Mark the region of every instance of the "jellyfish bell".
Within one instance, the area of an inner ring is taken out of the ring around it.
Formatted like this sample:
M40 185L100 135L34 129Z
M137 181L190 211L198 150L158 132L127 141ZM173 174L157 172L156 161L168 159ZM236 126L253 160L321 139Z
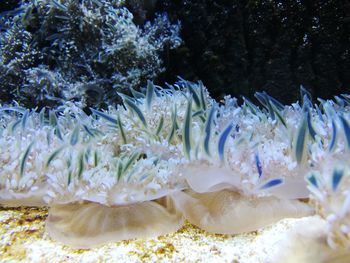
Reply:
M174 207L169 197L163 197L156 200L123 205L107 206L92 202L88 202L63 205L54 205L50 207L49 214L47 219L45 228L50 237L74 248L87 249L110 242L140 238L148 238L162 235L176 231L182 226L183 222L182 216Z

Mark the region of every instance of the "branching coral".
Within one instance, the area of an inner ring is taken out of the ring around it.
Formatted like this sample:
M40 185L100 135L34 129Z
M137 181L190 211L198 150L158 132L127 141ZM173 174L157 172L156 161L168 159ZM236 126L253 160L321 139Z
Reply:
M79 1L65 0L60 1L42 0L35 1L24 1L21 6L14 12L9 13L0 36L0 71L2 100L9 102L14 99L27 107L60 105L60 100L73 100L81 102L83 106L104 106L118 102L117 92L127 91L129 86L136 87L155 77L163 71L162 52L166 49L174 48L180 45L181 41L179 35L180 23L171 24L166 14L158 14L153 22L147 22L141 27L134 24L132 13L125 8L123 1L116 0L112 1L98 0Z
M2 107L1 112L1 145L0 159L3 168L0 175L0 202L4 205L36 205L46 202L51 208L46 227L51 236L72 246L85 248L109 241L148 235L152 233L161 234L179 227L183 217L202 228L215 233L237 233L255 230L285 217L298 217L313 214L313 207L298 200L308 198L309 194L304 176L309 172L321 170L326 160L343 160L348 149L343 145L349 143L348 96L337 97L337 103L323 100L320 105L313 107L308 93L302 88L303 103L284 106L264 92L255 94L264 107L260 108L246 99L241 107L235 98L226 97L220 104L211 99L202 83L193 83L180 79L176 84L164 89L149 82L144 93L131 89L133 97L121 94L123 105L103 111L91 109L92 115L86 115L80 108L69 102L55 111L37 113L17 107ZM147 226L139 218L142 214L152 216L161 220ZM100 233L91 230L100 219L105 221ZM135 224L142 224L141 229L135 230ZM312 184L317 180L312 177L307 177ZM119 217L115 221L107 218L106 213L112 218ZM104 235L106 229L114 235ZM79 220L79 229L73 229ZM341 116L334 122L334 115ZM260 218L251 222L250 218Z

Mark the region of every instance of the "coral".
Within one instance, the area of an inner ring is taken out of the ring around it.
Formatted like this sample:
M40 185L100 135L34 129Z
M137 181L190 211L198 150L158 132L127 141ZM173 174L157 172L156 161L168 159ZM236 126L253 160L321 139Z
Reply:
M28 107L60 105L60 101L74 100L85 106L105 107L119 101L118 92L126 92L130 87L136 87L155 77L164 70L161 55L165 49L176 48L181 42L179 35L180 23L171 24L166 14L158 14L152 22L148 21L140 27L134 24L132 13L124 7L124 2L116 0L112 1L77 1L67 0L59 1L39 0L37 1L24 1L20 7L6 14L6 20L2 23L5 30L1 31L0 46L0 74L1 82L0 91L3 102L9 102L13 99Z

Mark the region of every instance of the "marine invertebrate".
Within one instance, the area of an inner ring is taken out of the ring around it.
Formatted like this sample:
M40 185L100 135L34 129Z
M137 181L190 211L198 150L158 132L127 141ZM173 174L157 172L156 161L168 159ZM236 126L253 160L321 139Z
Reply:
M74 247L83 248L113 240L143 236L163 234L170 231L174 231L182 225L182 217L171 205L171 200L162 198L184 187L180 180L173 175L174 169L169 162L163 161L149 155L146 159L141 156L143 152L134 152L128 155L128 149L120 151L118 140L113 133L106 134L102 131L110 130L104 121L99 129L90 126L93 121L92 116L88 116L76 106L72 105L62 111L58 117L55 112L49 112L49 119L44 118L44 111L37 113L11 108L11 112L18 111L20 115L20 124L8 120L14 117L3 112L7 127L2 132L2 142L7 148L1 152L2 167L1 178L0 201L2 205L42 205L47 204L51 207L47 223L48 232L55 238ZM158 218L150 224L145 221L146 215ZM100 224L100 220L104 219L104 224L100 225L100 231L90 231L97 228L96 223ZM76 219L81 223L82 228L77 228ZM118 218L117 222L111 218Z
M314 207L319 217L313 219L314 223L312 228L310 228L310 221L300 225L292 231L288 239L281 243L283 249L279 252L280 256L276 262L284 261L291 262L298 260L302 262L316 261L319 262L348 262L350 257L349 250L349 214L350 209L349 202L349 163L348 165L349 153L350 132L349 125L349 95L343 94L340 96L335 96L333 100L325 100L319 99L320 104L313 106L307 101L309 113L313 112L315 115L312 114L308 115L309 120L313 119L312 124L320 139L317 147L308 148L309 159L313 161L305 176L310 192L310 202ZM300 246L299 240L301 237L303 241ZM301 129L298 134L302 134Z
M176 193L174 200L188 221L197 226L211 233L228 234L235 234L254 231L262 227L276 222L284 218L307 216L313 214L313 209L307 205L296 200L285 199L281 199L271 196L258 198L250 196L245 196L236 191L231 191L226 189L218 191L202 194L190 192L183 193L183 192Z
M146 82L147 79L154 79L163 69L162 52L166 49L176 48L181 42L179 35L180 23L171 24L166 14L157 14L152 22L148 21L138 27L133 20L133 15L125 6L124 1L109 1L101 0L77 1L65 0L59 1L39 0L37 1L23 1L20 7L15 10L3 14L7 18L3 23L3 29L0 35L0 58L1 98L5 104L17 99L23 106L32 107L57 106L68 100L80 101L83 106L105 107L120 101L117 92L126 92L130 86L137 87Z
M348 163L350 144L349 98L349 96L344 94L340 97L336 96L335 101L327 100L328 101L321 100L321 105L325 112L325 115L318 115L322 121L323 125L331 131L329 135L328 140L324 140L327 149L321 159L318 166L312 168L306 177L309 184L308 188L310 189L312 199L319 214L328 221L327 243L333 248L344 248L348 249L350 245L349 241L350 236L349 223L350 206L349 183L349 168Z
M46 230L51 237L73 247L82 248L89 248L98 244L119 240L126 240L136 238L148 238L166 234L177 230L182 226L183 222L182 215L172 208L169 200L162 199L155 201L151 201L115 207L103 206L96 203L57 205L50 207L50 212L46 222Z
M314 169L306 175L306 179L309 183L310 195L310 202L315 208L318 217L313 217L300 224L290 231L289 235L283 238L276 259L272 262L294 262L298 260L300 262L348 262L350 258L349 247L349 170L348 160L349 156L348 153L340 157L336 158L330 154L317 169Z
M331 248L336 249L343 248L348 249L350 243L349 218L350 210L349 183L349 168L346 160L348 157L343 160L334 160L333 158L329 158L323 166L321 171L313 171L308 174L307 179L309 182L309 188L312 194L312 199L317 209L317 213L321 215L328 223L327 230L327 242Z
M297 118L306 115L301 107L283 107L265 93L257 95L263 97L266 109L262 110L246 100L244 106L239 106L234 98L226 97L223 106L212 100L202 83L193 83L180 79L178 83L165 89L148 82L144 94L132 89L133 97L121 94L124 106L112 107L106 112L91 109L93 114L88 116L78 107L70 102L54 111L46 113L44 109L39 113L18 107L2 107L1 112L1 144L6 146L0 155L2 166L0 186L1 205L39 205L45 203L50 206L47 229L51 236L72 246L85 248L108 241L173 231L181 225L182 217L207 230L218 233L236 233L253 230L287 216L303 216L312 213L312 208L296 199L307 197L306 184L301 173L310 166L306 160L312 157L298 158L304 153L298 150L298 143L291 142L294 132L300 137ZM141 215L157 217L159 221L147 226ZM245 224L247 218L262 216L259 222ZM100 219L106 223L98 226L96 231L91 229ZM119 218L112 221L107 215ZM274 213L266 213L266 209L271 209ZM136 223L141 224L141 228L134 227ZM74 230L77 221L80 226Z

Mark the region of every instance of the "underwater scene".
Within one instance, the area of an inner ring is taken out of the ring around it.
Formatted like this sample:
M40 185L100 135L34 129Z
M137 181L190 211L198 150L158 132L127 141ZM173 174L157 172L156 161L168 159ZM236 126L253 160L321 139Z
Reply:
M337 0L309 1L147 0L0 0L0 262L183 262L346 263L350 261L350 2Z

